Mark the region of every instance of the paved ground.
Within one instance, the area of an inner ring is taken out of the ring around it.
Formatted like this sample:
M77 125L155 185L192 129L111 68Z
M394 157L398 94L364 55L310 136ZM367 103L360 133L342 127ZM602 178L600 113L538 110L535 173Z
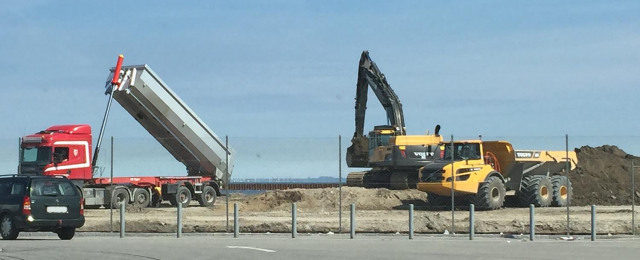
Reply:
M209 234L185 235L179 239L170 234L161 235L129 234L124 238L119 238L117 233L82 233L70 241L61 241L54 236L43 233L24 233L15 241L0 241L0 259L201 259L385 259L436 258L453 259L600 259L605 257L609 259L634 259L640 250L640 239L625 238L603 239L593 242L581 237L574 241L565 241L542 236L533 242L522 239L491 237L478 237L472 242L465 236L416 236L412 241L403 235L357 235L355 239L349 239L348 234L324 235L300 235L295 239L283 234L243 235L235 239L231 234Z

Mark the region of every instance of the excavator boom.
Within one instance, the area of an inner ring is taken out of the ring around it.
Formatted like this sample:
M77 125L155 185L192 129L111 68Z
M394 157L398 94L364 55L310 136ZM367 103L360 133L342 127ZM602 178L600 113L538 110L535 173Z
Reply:
M380 71L375 63L370 57L368 51L363 51L359 62L355 109L355 131L352 140L352 144L347 150L347 165L350 167L367 167L369 162L369 145L367 137L364 134L364 126L369 87L373 91L386 112L388 124L394 128L394 135L406 135L404 118L402 106L398 97L388 83L384 74Z

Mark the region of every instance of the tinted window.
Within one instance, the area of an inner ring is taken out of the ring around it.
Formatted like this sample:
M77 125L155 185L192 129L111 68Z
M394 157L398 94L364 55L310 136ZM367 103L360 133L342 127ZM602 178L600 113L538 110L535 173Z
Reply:
M12 186L11 193L11 195L23 195L24 193L25 188L25 184L21 182L14 182Z
M9 179L3 179L5 180L0 180L0 196L6 196L10 194L11 193L12 183Z
M27 163L46 164L50 163L51 161L51 147L25 147L23 148L22 149L22 158L23 162Z
M57 180L51 179L53 180L43 179L36 179L38 180L33 180L30 191L32 196L77 196L76 189L73 184L67 181Z

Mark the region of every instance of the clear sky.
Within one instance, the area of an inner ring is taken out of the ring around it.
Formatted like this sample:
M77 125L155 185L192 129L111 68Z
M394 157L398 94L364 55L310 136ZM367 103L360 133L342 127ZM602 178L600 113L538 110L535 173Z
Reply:
M309 168L324 168L335 172L333 148L337 149L337 135L343 135L343 150L348 145L354 129L354 102L358 60L362 51L367 49L402 101L409 134L421 134L441 123L443 135L462 137L484 136L512 140L517 148L564 149L564 134L570 135L571 146L614 144L634 154L640 154L640 121L637 115L640 79L640 1L278 1L0 1L0 78L3 84L0 96L1 141L0 153L10 158L0 160L0 171L15 171L16 138L56 124L88 123L98 132L107 99L103 93L109 67L114 66L118 54L125 54L125 65L148 64L221 137L228 135L238 154L236 177L307 176L302 173L288 173L285 161L267 160L271 156L295 154L311 162ZM158 151L160 157L169 155L116 103L111 115L106 135L149 143L149 150ZM366 129L385 123L384 113L376 99L370 95ZM320 150L308 140L327 142ZM284 168L277 174L263 169ZM551 141L553 147L542 146Z

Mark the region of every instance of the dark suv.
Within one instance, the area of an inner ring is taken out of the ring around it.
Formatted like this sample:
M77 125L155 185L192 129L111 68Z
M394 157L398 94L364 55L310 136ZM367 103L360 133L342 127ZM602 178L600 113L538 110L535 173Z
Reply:
M69 240L75 235L75 229L84 225L84 211L82 193L71 181L63 177L20 175L0 175L0 234L4 240L15 240L21 231L51 231L57 233L60 239Z

